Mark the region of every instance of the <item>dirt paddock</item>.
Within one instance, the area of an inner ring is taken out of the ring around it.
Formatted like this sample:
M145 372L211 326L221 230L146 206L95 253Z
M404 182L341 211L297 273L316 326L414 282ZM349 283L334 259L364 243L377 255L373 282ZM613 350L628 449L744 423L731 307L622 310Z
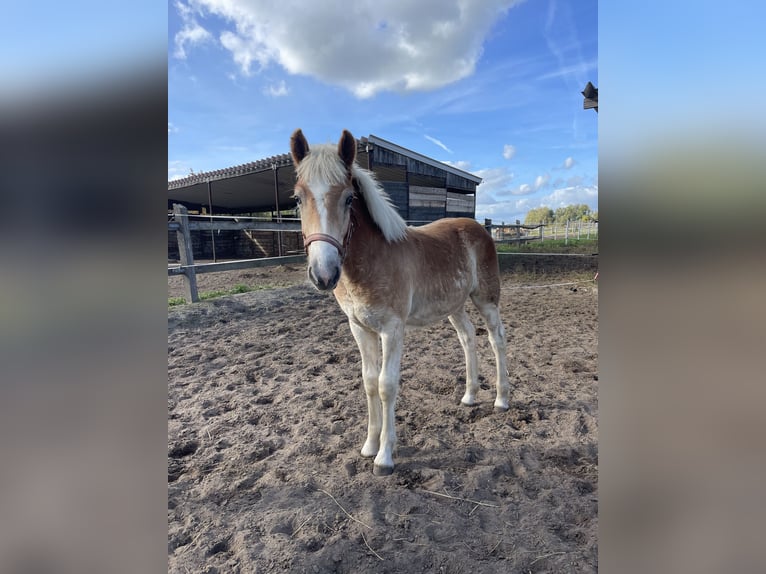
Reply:
M460 406L465 381L464 358L456 334L447 321L407 333L396 419L398 443L393 476L373 477L372 461L358 454L366 436L366 403L361 383L361 359L344 316L330 293L319 293L307 284L302 266L200 275L201 292L242 284L280 286L168 309L168 571L179 574L281 572L310 573L415 572L458 573L597 572L598 358L597 288L594 283L543 288L525 287L586 278L581 274L518 276L504 272L501 311L508 342L508 366L513 390L509 412L494 414L494 362L482 321L469 302L468 309L477 330L481 390L477 407ZM169 278L169 296L181 296L181 278Z

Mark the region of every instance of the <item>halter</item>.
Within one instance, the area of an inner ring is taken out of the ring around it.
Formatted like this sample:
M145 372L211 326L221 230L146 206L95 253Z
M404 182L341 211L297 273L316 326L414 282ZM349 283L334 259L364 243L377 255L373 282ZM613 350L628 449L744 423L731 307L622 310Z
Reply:
M331 244L337 249L340 255L341 259L345 259L345 247L333 237L330 235L322 233L314 233L307 236L304 235L304 247L307 252L310 244L316 241L323 241Z
M304 248L307 254L310 243L317 241L323 241L329 243L337 249L342 263L345 259L346 253L346 248L350 239L353 228L353 217L351 217L349 221L348 229L343 239L343 243L341 243L331 235L320 233L313 233L307 236L303 233Z

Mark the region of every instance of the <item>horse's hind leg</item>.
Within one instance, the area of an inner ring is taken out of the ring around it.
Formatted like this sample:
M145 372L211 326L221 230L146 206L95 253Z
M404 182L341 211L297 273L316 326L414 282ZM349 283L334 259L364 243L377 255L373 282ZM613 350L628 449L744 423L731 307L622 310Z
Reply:
M479 389L476 351L475 342L475 331L473 326L464 307L460 307L462 308L448 317L450 322L456 330L465 355L466 369L466 388L465 393L461 400L462 404L470 406L476 404L476 396Z
M368 330L350 320L350 327L361 353L363 382L368 406L368 428L367 437L360 454L365 457L373 457L378 453L382 426L382 406L378 391L378 381L381 367L379 345L379 339L377 333Z
M498 410L507 410L509 406L510 384L508 380L505 333L497 304L489 301L483 301L478 297L471 296L473 301L485 321L487 326L489 339L496 361L496 399L493 406Z

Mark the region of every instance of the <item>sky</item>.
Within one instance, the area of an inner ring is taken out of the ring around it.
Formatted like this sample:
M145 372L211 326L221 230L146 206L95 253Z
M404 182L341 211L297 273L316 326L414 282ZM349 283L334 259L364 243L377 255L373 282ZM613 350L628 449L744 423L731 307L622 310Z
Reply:
M374 0L308 2L298 0L171 0L168 6L168 180L289 152L289 136L300 127L310 143L336 143L344 128L358 137L374 135L482 177L476 196L476 219L512 222L524 218L529 209L584 203L598 211L598 113L584 109L581 92L589 80L598 88L598 14L596 1L561 2L554 0Z

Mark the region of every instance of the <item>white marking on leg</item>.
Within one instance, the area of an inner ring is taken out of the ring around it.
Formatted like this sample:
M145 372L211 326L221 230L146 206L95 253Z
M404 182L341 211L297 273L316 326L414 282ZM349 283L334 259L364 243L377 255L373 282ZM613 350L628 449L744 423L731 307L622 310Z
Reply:
M381 334L383 363L378 383L378 390L382 406L382 426L380 434L380 448L374 461L378 474L388 474L394 469L393 454L396 442L395 415L395 408L399 385L400 369L403 345L404 327L403 322L397 322Z
M477 361L475 343L475 332L474 327L469 318L465 308L461 308L459 311L447 317L457 332L459 340L464 351L466 367L466 388L465 393L461 400L462 404L470 406L476 404L476 397L479 389Z
M506 356L507 352L505 337L505 331L499 313L498 307L493 304L487 303L478 307L487 324L489 341L495 356L496 364L496 398L494 404L495 408L505 410L509 409L510 387L508 377Z
M365 457L372 457L376 455L379 449L380 438L382 423L382 408L378 390L378 381L380 373L380 361L379 338L377 334L362 327L350 321L351 330L359 348L362 358L362 370L363 384L367 401L368 411L368 430L366 440L361 450L361 455Z

